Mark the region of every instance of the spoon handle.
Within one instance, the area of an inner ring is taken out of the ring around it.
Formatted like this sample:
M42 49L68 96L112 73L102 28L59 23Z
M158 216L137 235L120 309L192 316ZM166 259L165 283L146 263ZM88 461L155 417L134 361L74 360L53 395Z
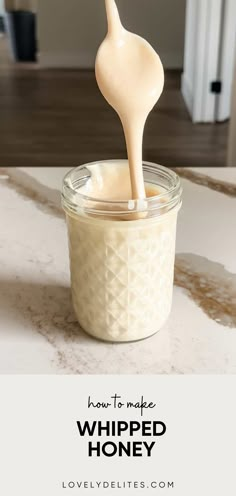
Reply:
M130 176L132 195L132 199L145 199L146 197L142 164L142 153L143 135L144 127L143 123L139 122L140 123L135 125L122 121L126 140L126 142L130 172Z
M119 13L116 5L115 0L105 0L106 11L108 24L108 34L114 37L119 36L120 32L122 31L123 27L121 23Z

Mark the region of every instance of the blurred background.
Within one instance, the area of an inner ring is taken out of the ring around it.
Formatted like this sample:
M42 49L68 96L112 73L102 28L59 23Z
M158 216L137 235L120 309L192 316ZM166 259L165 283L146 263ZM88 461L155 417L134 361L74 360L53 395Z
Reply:
M122 158L126 156L125 144L121 125L117 116L104 100L97 87L94 74L94 62L97 49L106 33L104 0L0 0L0 166L75 166L85 162L111 158ZM168 166L219 166L236 165L236 82L235 69L236 0L116 0L122 20L127 28L146 38L158 52L164 65L166 78L164 93L147 122L144 140L144 159Z

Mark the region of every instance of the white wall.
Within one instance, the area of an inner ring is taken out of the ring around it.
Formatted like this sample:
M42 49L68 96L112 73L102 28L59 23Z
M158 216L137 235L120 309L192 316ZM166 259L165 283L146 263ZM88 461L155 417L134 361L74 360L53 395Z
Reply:
M224 8L222 21L222 34L220 55L219 78L222 82L222 91L219 98L217 109L217 120L222 121L228 119L231 114L231 101L234 72L235 43L236 35L236 4L235 0L224 0L223 6Z
M184 71L182 81L182 89L185 101L191 114L193 109L193 94L195 71L195 59L194 59L196 39L196 28L197 8L198 10L197 0L187 0L186 11L185 41L184 66Z
M117 4L119 5L123 21L126 27L147 39L153 46L160 55L165 67L172 68L183 68L184 45L186 0L118 0Z
M96 51L106 32L106 25L104 0L48 0L38 0L38 35L40 51L40 61L43 66L93 67ZM183 64L185 19L185 8L186 0L117 0L122 19L127 28L145 37L159 53L165 66L169 68L181 68Z
M236 167L236 49L235 51L235 64L234 79L232 95L232 101L231 116L230 125L229 140L228 161L228 166ZM236 48L236 43L235 46Z

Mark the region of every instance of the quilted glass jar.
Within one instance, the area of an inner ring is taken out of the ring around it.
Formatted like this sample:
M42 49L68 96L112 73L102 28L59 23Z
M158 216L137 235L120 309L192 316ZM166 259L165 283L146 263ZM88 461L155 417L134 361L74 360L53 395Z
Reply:
M169 316L172 300L177 215L181 204L181 187L179 177L172 171L162 166L145 162L143 166L145 185L158 193L144 200L110 201L92 197L83 193L85 184L98 169L109 162L104 161L81 166L68 173L63 182L62 203L66 216L68 229L72 294L75 313L82 328L91 335L102 340L116 342L140 340L156 333L163 325ZM127 161L111 161L113 166L120 167L127 165Z

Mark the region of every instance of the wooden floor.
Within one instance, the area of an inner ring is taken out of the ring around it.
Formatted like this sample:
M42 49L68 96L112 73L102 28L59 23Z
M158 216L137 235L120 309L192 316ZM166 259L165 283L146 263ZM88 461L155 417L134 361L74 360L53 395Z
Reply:
M126 153L122 129L117 116L104 100L97 88L93 72L85 71L57 71L41 70L36 66L23 67L9 63L0 38L0 166L73 166L93 160L125 157ZM144 159L170 166L224 166L226 162L226 153L228 129L228 123L213 125L193 125L189 117L180 92L180 72L166 72L165 90L158 105L149 117L145 132L144 145Z

